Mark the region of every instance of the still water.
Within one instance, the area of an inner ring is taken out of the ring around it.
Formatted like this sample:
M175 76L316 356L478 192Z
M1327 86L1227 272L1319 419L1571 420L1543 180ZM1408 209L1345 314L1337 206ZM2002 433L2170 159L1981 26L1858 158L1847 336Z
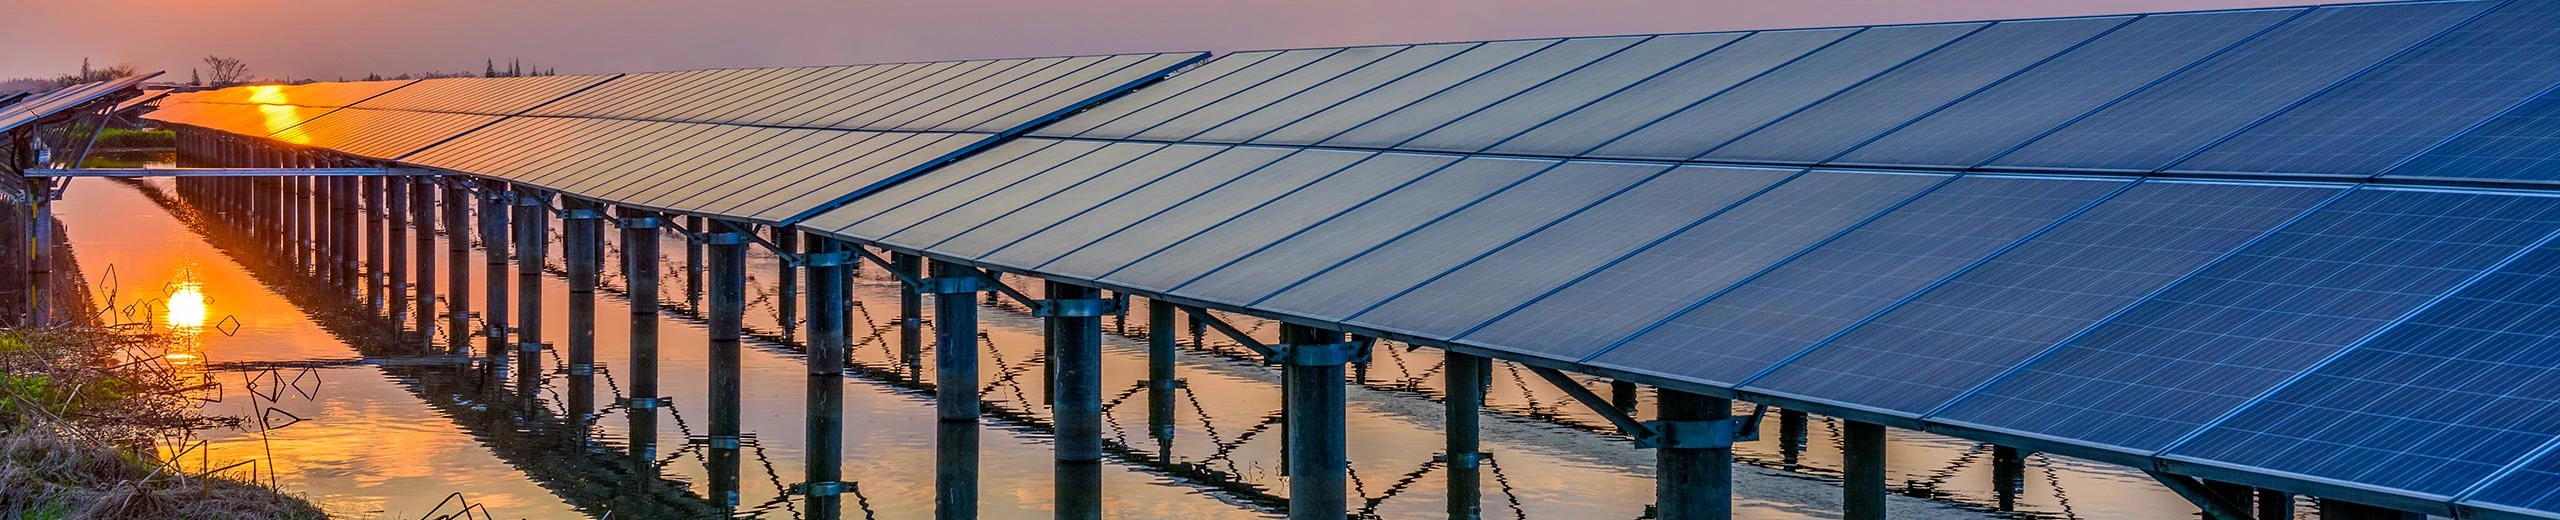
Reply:
M218 217L192 210L164 178L136 183L82 180L56 208L106 319L167 326L190 339L170 359L190 376L213 384L203 397L206 413L249 418L241 430L203 431L171 451L189 467L271 481L346 518L435 518L469 509L478 518L801 518L794 489L805 462L807 372L781 318L777 259L752 257L741 442L734 460L707 444L706 331L688 309L681 239L666 237L658 385L669 404L653 411L628 408L628 307L612 260L597 304L597 375L572 378L558 349L506 363L489 362L483 338L402 340L395 320L375 318L356 301L319 287L251 246L233 244ZM979 512L984 518L1045 518L1060 494L1099 494L1111 518L1275 518L1282 510L1288 477L1281 475L1277 370L1246 360L1240 347L1215 336L1185 335L1170 415L1150 417L1142 319L1106 322L1105 380L1107 461L1098 476L1054 472L1047 436L1039 321L1018 305L989 302L982 311L982 396L1000 410L979 427L939 426L932 418L931 373L908 362L933 356L929 338L920 353L900 352L896 282L875 267L862 270L852 301L855 370L843 382L846 517L931 518L937 466L976 460ZM1497 365L1487 407L1485 515L1496 518L1642 518L1652 498L1650 455L1607 433L1606 422L1523 370ZM1988 445L1898 430L1889 451L1896 518L2192 518L2193 508L2136 472L2058 457L2028 454L2022 480L1996 485ZM1352 509L1372 519L1445 517L1439 422L1440 359L1435 351L1382 343L1374 362L1356 372L1349 411ZM1839 423L1814 416L1792 444L1772 411L1759 440L1738 446L1740 518L1836 518ZM542 278L544 344L567 345L568 302L555 245L551 273ZM486 265L475 249L469 262L468 312L485 313ZM453 274L438 236L438 293ZM1268 342L1275 326L1231 316ZM1040 285L1008 276L1016 288Z

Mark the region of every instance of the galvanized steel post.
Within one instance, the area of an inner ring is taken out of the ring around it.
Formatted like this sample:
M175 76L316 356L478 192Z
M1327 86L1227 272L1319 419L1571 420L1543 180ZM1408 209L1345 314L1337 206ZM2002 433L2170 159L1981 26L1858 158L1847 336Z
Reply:
M365 176L357 179L359 192L362 198L364 250L362 272L365 298L368 311L375 315L382 315L386 307L387 291L385 284L385 232L383 184L379 176Z
M1710 439L1698 445L1686 445L1667 438L1666 444L1657 448L1657 518L1664 520L1728 520L1732 518L1732 452L1729 446ZM1658 391L1656 403L1660 424L1705 425L1724 426L1724 421L1730 418L1730 400L1665 389Z
M451 273L448 290L447 329L448 336L447 350L457 353L467 352L469 308L469 248L472 240L467 225L470 195L458 182L451 182L444 187L443 218L447 247L449 269Z
M514 199L514 237L515 246L517 307L515 343L520 358L528 365L543 346L545 338L542 328L542 273L547 259L549 219L545 210L550 194L523 187L517 187Z
M397 177L394 181L409 185L409 203L415 228L415 284L415 325L421 345L430 345L434 342L437 323L436 293L437 276L435 242L435 185L429 176Z
M1149 428L1157 442L1159 455L1168 455L1174 435L1174 394L1177 384L1175 377L1177 350L1176 306L1168 302L1150 299L1148 303L1147 337L1148 341L1148 372Z
M1480 421L1489 362L1488 358L1448 351L1444 355L1445 375L1444 399L1446 440L1445 455L1448 465L1448 514L1454 520L1481 518Z
M512 349L511 334L507 313L511 310L508 297L509 285L506 279L511 250L508 238L510 208L513 204L511 192L500 191L494 183L484 195L479 212L481 223L481 240L484 250L487 302L483 315L487 328L486 336L488 357L494 362L504 363L508 351Z
M978 380L977 284L980 279L972 267L937 261L931 264L932 276L928 281L935 284L935 309L936 387L938 418L947 421L975 421L980 415L980 404L977 392Z
M736 450L740 428L736 410L741 404L741 374L740 355L744 309L747 233L751 232L746 226L725 221L713 220L705 241L708 249L709 307L705 317L708 325L709 349L708 363L710 408L714 410L710 433L710 441L714 449Z
M410 319L408 261L408 237L409 191L405 177L385 177L378 181L383 187L381 202L386 234L382 241L386 247L385 266L388 282L385 290L389 317L395 328L405 325Z
M900 346L900 360L907 369L910 377L920 377L922 361L922 300L920 292L916 287L900 284L898 326ZM902 253L891 253L891 269L898 275L913 279L922 279L925 275L920 258Z
M824 238L810 237L803 261L809 275L807 335L808 395L806 436L810 457L803 476L810 519L834 519L841 517L841 473L843 418L843 377L849 343L847 334L845 280L850 245ZM785 236L797 235L797 231L788 231Z
M1056 459L1062 462L1094 462L1102 457L1101 317L1105 302L1097 288L1053 281L1046 283L1045 314L1049 315L1054 353L1050 363L1055 365L1053 419L1055 427Z
M1844 520L1881 520L1886 518L1885 428L1879 424L1845 420L1843 439L1844 453L1843 458Z
M1289 513L1292 520L1339 520L1347 515L1346 485L1347 479L1345 366L1349 361L1343 352L1344 334L1300 325L1282 324L1278 340L1286 350L1283 362L1288 367L1284 376L1285 459L1289 477Z
M802 252L800 233L795 230L777 227L771 230L772 238L778 251L778 301L774 303L778 313L778 325L786 341L791 340L800 324L798 320L800 283L799 266L791 256Z
M572 377L592 376L594 368L596 325L596 293L602 268L599 253L603 246L603 209L593 203L564 197L560 202L563 207L564 244L563 251L566 264L569 323L567 372Z

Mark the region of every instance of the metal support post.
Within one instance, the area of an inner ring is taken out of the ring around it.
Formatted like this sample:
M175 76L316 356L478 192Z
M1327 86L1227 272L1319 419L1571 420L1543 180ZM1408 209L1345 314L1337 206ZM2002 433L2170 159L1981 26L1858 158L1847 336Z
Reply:
M513 211L515 227L513 237L515 245L517 307L515 343L520 358L530 358L537 355L546 338L542 329L542 274L547 256L550 219L545 207L549 194L520 187L515 192Z
M1844 430L1843 485L1845 496L1843 513L1846 520L1881 520L1885 518L1886 470L1885 452L1886 433L1883 425L1856 421L1846 421Z
M563 252L566 265L569 320L568 359L567 373L573 377L591 376L594 370L596 314L596 294L602 268L600 254L603 244L604 215L602 209L591 203L563 198L561 203L566 209L563 216L564 236Z
M1352 358L1342 333L1283 323L1279 340L1285 347L1284 402L1286 462L1289 477L1289 513L1292 520L1339 520L1347 515L1346 487L1347 475L1345 366Z
M1693 444L1674 438L1667 438L1663 446L1657 449L1657 518L1664 520L1730 520L1732 516L1732 469L1733 457L1729 442L1715 442L1711 439ZM1673 390L1658 390L1656 405L1660 422L1666 426L1685 424L1711 424L1716 426L1698 429L1730 429L1725 423L1731 416L1729 400Z
M978 366L977 295L980 278L974 268L937 261L931 265L932 278L926 280L934 284L936 325L935 329L937 410L939 418L946 421L974 421L980 416L980 403L977 388L979 379Z
M1102 452L1101 327L1102 305L1073 305L1103 302L1099 289L1061 282L1046 282L1046 306L1055 355L1050 360L1056 367L1053 413L1057 460L1063 462L1089 462L1101 460Z
M1447 439L1445 453L1448 464L1448 514L1452 520L1469 520L1481 518L1481 473L1480 420L1489 360L1482 357L1448 351L1444 356L1445 371L1445 427Z

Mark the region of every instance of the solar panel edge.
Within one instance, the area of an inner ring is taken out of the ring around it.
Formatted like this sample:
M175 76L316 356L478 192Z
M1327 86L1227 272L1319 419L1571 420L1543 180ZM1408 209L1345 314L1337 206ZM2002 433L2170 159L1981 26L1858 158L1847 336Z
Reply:
M2008 146L1972 164L1970 168L1981 168L1994 164L2027 147L2077 124L2157 86L2177 78L2201 65L2211 62L2315 11L2318 6L2292 8L2293 13L2282 19L2261 27L2250 34L2236 39L2148 82L2119 94L2113 98L2035 135Z
M1383 148L1389 149L1404 149L1415 141L1431 135L1441 130L1463 122L1477 115L1502 105L1529 93L1617 56L1668 35L1649 35L1629 44L1577 65L1573 67L1492 101L1481 104L1474 108L1434 126L1416 133L1392 145ZM1741 39L1737 36L1720 43L1708 50L1691 56L1678 63L1665 67L1645 76L1650 78L1670 69L1697 59ZM1489 148L1501 141L1497 140L1476 147L1472 150L1447 149L1443 150L1425 150L1432 151L1470 153ZM1618 89L1613 89L1613 93L1643 81L1640 79ZM1549 118L1550 121L1557 117L1562 117L1562 112L1556 116ZM1585 102L1576 107L1586 106L1591 102ZM1538 125L1531 125L1532 129ZM1600 98L1595 98L1594 103ZM1415 104L1422 103L1418 100ZM1539 124L1546 123L1542 120ZM1569 113L1571 109L1564 112Z
M2065 48L2046 56L1909 119L1903 121L1842 149L1823 159L1812 164L1839 167L1834 162L1876 142L1991 91L2015 79L2091 45L2152 15L2146 14L2125 16L2123 21Z
M1908 57L1854 82L1834 90L1828 94L1741 132L1737 133L1682 160L1687 161L1696 161L1759 132L1813 108L1824 104L1860 87L1864 86L1964 40L1979 34L1986 30L2009 21L1995 21L1978 25L1964 33L1940 42L1931 48Z
M2480 495L2506 483L2507 479L2514 478L2528 468L2547 460L2560 460L2560 437L2555 437L2517 460L2499 469L2499 471L2457 494L2454 501L2458 506L2480 508L2506 509L2528 511L2523 508L2505 504L2499 504L2485 501Z
M2401 171L2419 160L2430 156L2441 149L2476 133L2493 123L2502 120L2548 96L2560 95L2560 81L2556 81L2532 95L2524 97L2513 104L2487 117L2473 123L2381 169L2367 178L2376 178L2391 177L2413 179L2427 179L2431 177L2407 176L2400 176ZM2448 177L2448 179L2462 179L2465 177Z
M1045 114L1037 115L1016 126L995 133L1008 138L1029 134L1034 129L1063 119L1068 115L1100 105L1114 98L1122 96L1173 76L1178 71L1209 58L1210 52L1181 52L1177 53L1160 53L1152 56L1179 55L1189 54L1191 58L1185 59L1131 79L1111 88L1096 93ZM1143 64L1146 60L1124 66L1119 71ZM1105 78L1095 78L1077 86L1103 80Z
M1036 271L1065 260L1082 251L1164 214L1181 208L1210 194L1219 192L1224 188L1251 177L1268 168L1288 161L1308 152L1302 149L1293 151L1270 162L1185 197L1180 201L1165 206L1109 232L1097 235L1092 242L1072 248L1049 259L1036 266L1030 266L1025 269ZM1291 188L1291 192L1348 169L1352 165L1345 165ZM1354 160L1353 165L1378 156L1373 151L1370 155ZM1130 193L1138 191L1133 189Z

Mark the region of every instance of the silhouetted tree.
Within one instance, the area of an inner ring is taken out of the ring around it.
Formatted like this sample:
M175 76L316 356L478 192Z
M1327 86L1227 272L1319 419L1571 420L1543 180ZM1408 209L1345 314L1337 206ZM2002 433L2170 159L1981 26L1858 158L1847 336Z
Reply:
M211 71L211 82L217 86L226 86L249 80L251 69L244 61L234 58L208 55L203 61Z
M486 59L484 66L485 70L483 77L492 78L498 77L498 73L494 66L494 58L490 59Z
M203 86L202 80L196 69L191 68L190 73L190 79L188 84L191 86Z

